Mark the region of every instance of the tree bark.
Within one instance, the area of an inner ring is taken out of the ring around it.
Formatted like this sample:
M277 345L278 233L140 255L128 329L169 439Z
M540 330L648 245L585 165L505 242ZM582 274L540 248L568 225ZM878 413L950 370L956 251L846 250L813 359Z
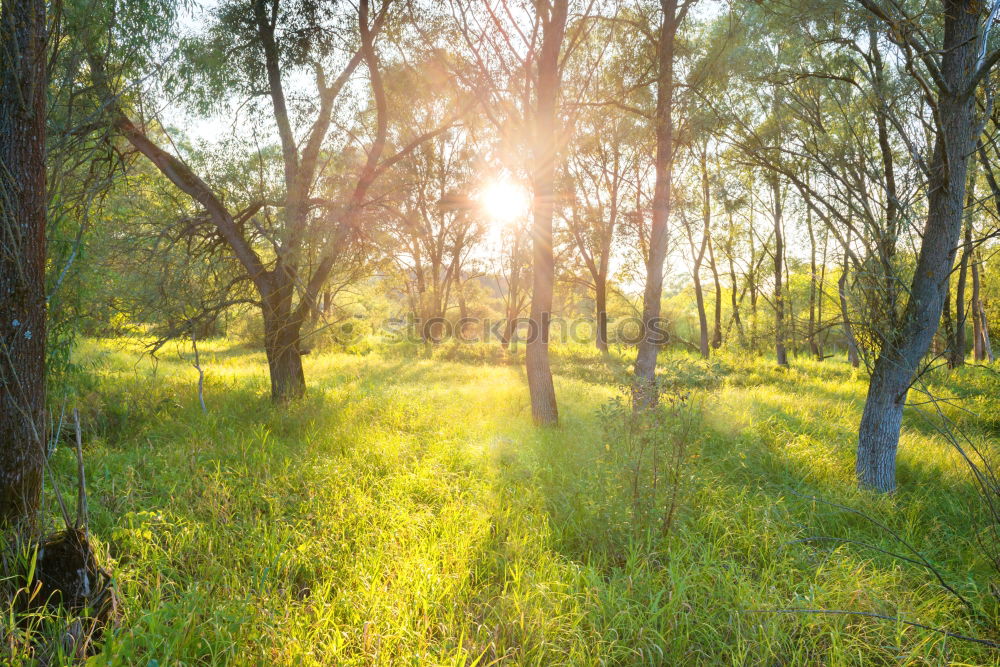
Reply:
M973 253L971 268L973 285L972 290L972 314L974 333L974 358L977 363L988 360L992 362L985 312L983 305L981 293L981 285L980 264L978 253Z
M659 344L648 334L660 318L663 280L663 269L669 238L667 223L670 216L673 156L673 106L674 80L673 61L676 31L681 18L677 14L677 0L661 0L662 23L659 30L657 48L657 101L653 123L656 142L654 190L644 293L642 318L643 335L639 342L634 369L635 385L633 392L633 406L636 411L655 406L658 401L658 389L655 376Z
M944 39L938 74L946 86L938 88L935 145L929 165L928 206L922 241L905 309L899 326L888 334L874 366L859 431L856 471L859 486L881 492L892 492L896 486L896 457L904 404L921 359L928 350L941 317L948 276L953 265L962 224L968 162L975 145L977 127L973 91L979 28L979 3L974 0L947 0L943 3Z
M608 327L607 304L607 275L599 275L596 281L595 290L596 332L596 347L603 353L608 353Z
M46 330L45 272L46 250L46 174L45 167L47 74L46 69L46 3L40 0L6 0L0 4L0 45L4 60L0 70L0 243L4 249L0 256L0 440L0 525L34 525L38 508L45 448L45 354Z
M853 330L849 315L846 286L847 285L849 266L849 255L845 248L843 266L840 278L838 280L838 293L840 305L843 329L847 345L848 360L852 367L857 368L860 366L860 361L856 339Z
M949 366L955 368L964 365L967 353L966 346L966 290L970 256L972 249L972 224L971 213L974 202L974 177L969 179L967 202L964 229L964 242L959 262L959 270L955 298L955 313L953 333L949 348Z
M944 336L938 336L931 342L940 341L943 337L943 353L950 368L952 365L952 347L955 339L953 318L952 317L952 301L950 283L950 278L945 288L945 300L943 306L941 321L941 327L944 333Z
M297 316L292 303L295 285L291 280L285 280L270 290L262 299L262 312L264 324L265 350L269 366L272 400L279 403L301 398L305 392L305 385L300 346L300 335L302 320Z
M807 208L807 225L810 242L810 280L809 303L809 318L807 334L808 343L812 356L818 360L822 360L823 356L816 338L816 310L818 289L817 288L817 276L816 243L811 210Z
M708 246L709 264L713 277L715 292L713 333L710 346L714 349L719 349L722 344L722 324L721 305L722 299L720 278L714 255L713 245L710 235L708 241Z
M526 349L526 369L533 419L538 425L554 425L558 423L558 412L549 358L549 333L552 311L555 274L552 235L555 193L556 133L557 102L560 82L560 67L559 58L565 31L568 8L568 0L551 0L547 5L548 11L542 15L542 40L538 59L537 104L535 115L535 149L532 179L533 191L533 286L530 313L531 324Z
M745 347L746 341L742 320L740 314L739 299L737 293L737 278L732 251L730 247L728 254L728 259L730 275L731 303L733 321L736 327L740 345Z
M779 366L788 366L787 352L785 345L784 316L784 299L782 285L784 279L783 270L783 261L784 247L782 225L782 207L780 183L776 174L771 174L770 179L770 186L772 194L773 204L772 214L773 218L775 242L774 259L774 294L775 316L775 342L776 360Z

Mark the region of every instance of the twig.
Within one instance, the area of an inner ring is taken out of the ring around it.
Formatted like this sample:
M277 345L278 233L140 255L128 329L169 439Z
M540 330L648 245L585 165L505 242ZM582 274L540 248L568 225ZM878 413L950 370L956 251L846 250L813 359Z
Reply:
M74 420L78 478L78 497L77 516L75 524L75 528L78 530L82 528L88 537L89 526L87 496L86 492L83 456L82 449L82 435L78 410L74 407L73 414Z
M990 640L962 635L916 622L909 621L896 617L869 612L846 610L818 609L760 609L758 610L739 610L740 613L785 614L799 613L808 614L808 613L838 615L851 615L862 616L892 621L938 633L951 638L980 644L995 649L1000 649L1000 644Z
M195 358L192 365L199 372L198 387L198 396L201 407L203 413L207 414L207 410L203 394L204 372L200 365L200 361L195 332L193 325L191 331L191 339Z
M813 496L807 496L790 489L790 493L798 497L818 502L847 511L863 518L883 530L917 557L926 568L931 571L942 586L962 602L974 616L977 615L975 607L961 594L946 582L936 567L914 547L897 533L881 522L861 511L851 507Z

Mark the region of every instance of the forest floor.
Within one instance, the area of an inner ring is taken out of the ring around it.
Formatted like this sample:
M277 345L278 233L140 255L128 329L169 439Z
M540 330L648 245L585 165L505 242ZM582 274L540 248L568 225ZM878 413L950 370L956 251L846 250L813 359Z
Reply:
M91 528L118 583L123 617L95 664L739 664L979 664L1000 662L1000 652L889 619L820 613L765 613L793 609L866 611L996 641L997 601L989 587L1000 582L975 538L983 512L968 470L935 426L933 403L906 413L897 495L879 498L856 490L853 479L854 434L866 388L864 374L832 359L820 363L797 357L788 371L767 360L724 355L708 364L682 354L665 354L660 361L673 399L651 431L630 424L615 373L589 348L554 349L561 427L533 428L522 368L491 351L378 348L365 354L313 353L307 357L308 397L287 408L270 405L264 354L214 341L200 344L208 414L201 413L190 358L165 349L155 363L121 340L84 343L66 388L83 413ZM942 410L976 443L994 448L1000 431L1000 378L983 368L927 377L937 395L955 400ZM52 457L63 488L71 488L76 468L72 447L60 446ZM970 613L890 530L935 565L947 583L972 602ZM669 532L663 528L676 480L678 505ZM826 501L862 510L887 529Z

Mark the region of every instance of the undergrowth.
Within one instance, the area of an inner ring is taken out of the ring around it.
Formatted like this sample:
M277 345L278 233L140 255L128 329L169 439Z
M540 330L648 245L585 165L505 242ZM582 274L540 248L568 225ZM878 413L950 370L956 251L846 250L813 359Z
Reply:
M164 350L155 364L127 345L86 342L76 355L79 371L59 394L82 409L92 532L104 549L118 587L123 619L92 664L775 664L999 664L997 652L891 620L815 613L763 613L795 609L855 609L996 640L992 570L973 539L980 516L966 468L921 412L907 412L900 454L900 493L880 498L854 489L853 439L865 390L863 374L838 361L795 361L787 371L766 360L727 355L707 363L673 352L661 358L662 382L678 400L666 403L655 423L635 426L618 384L628 356L618 349L606 358L582 346L553 349L561 427L535 429L518 355L473 347L413 351L375 347L358 354L313 352L307 360L308 396L286 409L269 404L263 354L210 341L200 344L208 414L200 413L194 372L182 348ZM931 377L938 391L956 398L944 411L984 447L995 448L999 413L996 375L972 368ZM899 552L899 543L868 520L824 501L862 509L909 542L982 612L975 617L923 567L861 545ZM60 445L51 458L58 478L72 485L74 454ZM41 643L15 638L8 627L5 660L25 658Z

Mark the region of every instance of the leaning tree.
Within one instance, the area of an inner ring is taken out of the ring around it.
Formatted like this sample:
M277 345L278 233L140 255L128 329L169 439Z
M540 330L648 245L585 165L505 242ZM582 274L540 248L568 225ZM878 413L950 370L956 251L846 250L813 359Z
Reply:
M255 289L264 324L264 344L269 365L272 398L278 402L302 396L305 389L301 343L303 328L317 308L317 298L360 229L370 190L378 178L417 146L442 131L442 127L423 128L419 118L413 127L398 128L390 124L390 112L376 40L386 24L390 2L386 0L373 15L369 0L362 0L355 9L339 3L301 0L228 0L212 9L209 28L184 44L184 56L179 72L183 92L207 106L211 100L225 105L223 109L248 109L247 125L259 136L276 138L280 151L277 195L269 192L235 206L213 184L211 174L197 174L179 153L164 148L174 142L156 139L167 131L138 117L141 106L128 107L116 86L105 43L96 40L88 55L94 82L106 103L113 126L170 181L204 210L200 220L232 254ZM350 92L358 90L358 71L364 64L371 98L369 108L359 110L357 123L343 123ZM359 156L349 176L331 172L353 154Z

